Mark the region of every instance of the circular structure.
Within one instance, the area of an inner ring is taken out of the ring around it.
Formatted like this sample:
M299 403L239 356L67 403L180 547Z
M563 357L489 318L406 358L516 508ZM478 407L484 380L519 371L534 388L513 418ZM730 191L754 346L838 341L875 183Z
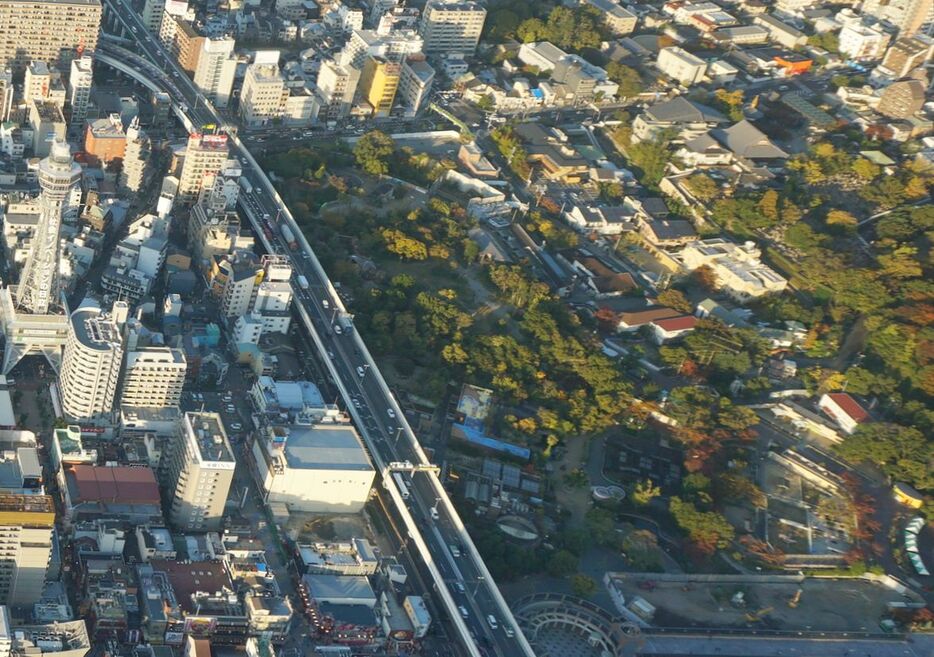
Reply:
M615 500L622 500L625 496L625 490L619 486L613 485L608 486L596 486L592 487L592 496L596 501Z
M626 657L631 654L628 650L640 644L640 629L634 624L616 619L604 609L586 600L567 595L552 593L540 593L522 598L513 605L515 618L536 652L541 657Z
M511 515L504 516L497 520L496 525L504 533L513 538L523 542L533 542L539 538L539 534L534 524L528 520L519 516Z

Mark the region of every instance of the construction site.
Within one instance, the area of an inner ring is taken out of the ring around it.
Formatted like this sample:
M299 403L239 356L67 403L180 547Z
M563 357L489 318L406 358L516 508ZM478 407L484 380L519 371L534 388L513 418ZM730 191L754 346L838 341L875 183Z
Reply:
M618 611L646 627L674 628L734 629L848 633L884 633L879 623L890 615L890 608L924 604L915 595L888 578L820 578L795 575L759 576L751 575L662 575L647 573L608 573L604 581Z

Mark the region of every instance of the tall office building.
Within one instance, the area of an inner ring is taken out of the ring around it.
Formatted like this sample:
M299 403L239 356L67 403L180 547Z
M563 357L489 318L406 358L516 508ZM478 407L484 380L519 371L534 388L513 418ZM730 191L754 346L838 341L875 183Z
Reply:
M172 498L168 517L177 528L192 531L211 531L221 528L225 506L233 478L236 463L219 414L209 413L187 412L181 418L175 435L170 445L163 454L162 475Z
M360 89L362 99L369 103L373 110L373 115L377 117L386 117L390 113L399 83L402 66L396 62L388 61L380 57L370 57L365 64L360 79Z
M119 187L125 192L134 193L140 191L146 180L149 169L151 150L151 142L148 136L139 126L139 120L136 116L126 130L126 144L122 168L118 178Z
M123 353L123 345L119 327L113 317L103 314L99 308L85 307L73 311L71 318L71 328L65 348L62 370L59 377L63 413L72 421L81 423L108 420L113 410Z
M424 53L431 54L462 53L466 55L473 55L482 31L486 15L486 9L478 3L467 0L429 0L422 15L420 33L424 40Z
M90 94L93 81L93 59L87 55L72 61L68 83L68 104L70 109L69 126L69 132L75 135L80 134L82 130L87 117Z
M211 187L215 178L224 166L228 158L228 144L226 135L206 135L199 133L192 133L189 138L180 175L177 199L183 202L192 202L196 200L203 189Z
M415 116L429 98L435 76L435 71L422 57L410 57L403 63L399 80L398 97L405 104L407 116Z
M158 345L136 345L137 347L127 350L120 400L120 405L126 407L161 408L179 406L186 375L187 365L184 355L180 350Z
M225 108L229 101L237 67L237 60L234 55L235 41L229 37L224 37L219 39L203 38L194 74L194 85L218 108Z
M913 36L918 33L930 33L934 25L934 0L865 0L861 7L861 13L889 23L899 29L898 36L903 37Z
M54 530L55 514L52 498L46 495L26 495L5 493L0 495L0 553L3 557L0 561L0 602L7 605L32 606L41 596L52 550L52 534Z
M32 60L46 62L65 71L74 57L81 52L93 52L96 48L100 32L102 9L101 0L0 0L0 24L4 36L0 42L0 67L11 67L16 71L23 71Z

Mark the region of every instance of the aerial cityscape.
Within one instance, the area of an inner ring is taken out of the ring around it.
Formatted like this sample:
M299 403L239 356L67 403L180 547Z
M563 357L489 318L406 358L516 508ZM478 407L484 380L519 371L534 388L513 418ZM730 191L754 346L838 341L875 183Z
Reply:
M0 657L933 657L934 646L934 0L0 0Z

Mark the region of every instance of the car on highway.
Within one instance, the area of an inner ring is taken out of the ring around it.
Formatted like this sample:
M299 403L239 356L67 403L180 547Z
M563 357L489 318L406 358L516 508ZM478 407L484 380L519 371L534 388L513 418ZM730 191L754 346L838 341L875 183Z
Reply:
M464 586L461 582L454 582L454 586L457 591L462 594L466 594L466 590Z
M237 431L239 431L243 429L242 424L238 423L232 423L230 426L232 430Z
M358 398L353 400L353 404L357 409L361 409L362 407L362 405Z
M453 557L458 558L462 555L461 554L459 547L453 544L449 544L449 549Z
M390 408L388 409L387 410L387 414L389 417L394 419L396 416L394 411Z
M362 366L358 366L356 369L357 374L361 377L361 378L365 376L365 370Z
M512 638L516 635L513 629L510 625L503 625L504 633L505 633L507 637Z
M335 358L335 356L333 352L329 350L327 353L329 359L334 360Z
M462 605L458 607L460 613L463 618L466 619L469 617L469 613L466 608Z
M491 629L495 631L498 627L498 621L494 615L491 614L487 616L487 622Z
M334 330L336 334L341 335L343 332L342 328L338 325L334 325Z

